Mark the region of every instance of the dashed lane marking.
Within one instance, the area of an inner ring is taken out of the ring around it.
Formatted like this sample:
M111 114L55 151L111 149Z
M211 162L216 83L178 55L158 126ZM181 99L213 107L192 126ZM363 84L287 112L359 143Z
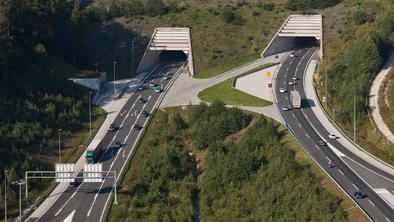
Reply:
M370 204L374 206L375 208L375 204L370 200L368 200Z

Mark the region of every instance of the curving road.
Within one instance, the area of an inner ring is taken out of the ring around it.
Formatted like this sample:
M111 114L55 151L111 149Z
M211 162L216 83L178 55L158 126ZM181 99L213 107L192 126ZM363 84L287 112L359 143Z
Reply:
M294 58L287 57L283 63L277 75L275 89L277 105L288 127L305 150L324 171L356 202L371 219L382 221L394 221L394 210L387 201L377 194L376 189L381 187L388 188L394 187L394 175L382 170L366 161L353 153L336 140L328 138L329 133L316 116L310 106L314 106L313 101L306 100L306 95L304 87L304 76L309 62L319 48L305 48L297 50ZM301 98L303 98L301 109L291 109L288 111L282 111L283 106L291 107L289 91L294 89L300 92ZM361 199L356 199L354 195L355 191L360 191L368 196ZM328 146L319 146L319 139L327 140ZM297 79L295 86L288 85L294 75ZM280 87L289 90L283 93L279 92Z
M147 88L141 91L136 91L132 93L130 97L113 122L122 128L115 132L108 132L103 139L103 145L107 148L101 156L99 162L103 164L103 171L116 171L118 180L124 170L136 146L136 145L144 130L139 130L133 129L133 125L136 123L144 127L147 125L149 117L142 117L141 112L145 110L152 114L158 106L168 89L176 78L176 74L180 71L182 64L161 64L144 82L152 82L160 84L165 93L157 93L152 89ZM92 222L103 221L105 214L105 210L110 202L113 189L113 179L106 179L101 183L83 183L74 188L69 187L60 196L52 206L39 218L28 218L28 221L65 221ZM113 148L114 144L118 141L125 145L119 149ZM174 77L166 81L163 77L163 73L168 73ZM140 97L146 99L145 103L137 102Z

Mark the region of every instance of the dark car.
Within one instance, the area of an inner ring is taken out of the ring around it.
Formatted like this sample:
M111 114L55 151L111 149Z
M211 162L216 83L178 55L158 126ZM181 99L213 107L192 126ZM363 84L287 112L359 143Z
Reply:
M138 100L139 104L140 102L141 104L146 102L146 100L142 97L141 96Z
M328 144L323 140L321 138L318 142L319 145L321 146L325 146Z
M138 124L134 124L133 127L134 129L138 130L142 129L142 126Z
M117 127L116 124L112 123L111 123L109 127L109 131L113 132L119 129L118 125Z
M124 145L118 141L118 143L117 141L114 145L114 148L118 148L117 149L122 147Z
M80 181L76 180L74 182L70 182L69 185L69 187L73 188L77 187L82 183Z
M356 198L357 199L362 199L366 197L368 195L361 193L363 192L357 191L354 193L354 195Z
M141 114L142 117L148 117L149 115L149 113L148 112L144 110Z

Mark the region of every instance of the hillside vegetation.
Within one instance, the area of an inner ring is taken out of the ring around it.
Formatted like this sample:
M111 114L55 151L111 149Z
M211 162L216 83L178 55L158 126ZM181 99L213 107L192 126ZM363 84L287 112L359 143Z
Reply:
M295 156L289 145L280 142L284 135L278 133L278 126L262 117L246 114L235 108L228 109L221 103L215 102L211 106L203 105L190 107L185 110L175 109L163 111L157 111L138 147L129 169L120 186L120 205L112 205L108 221L123 221L127 218L133 221L190 221L194 220L209 221L232 221L236 218L241 221L347 221L347 215L343 208L341 200L321 187L319 180L308 165L301 165L295 160Z
M26 170L49 170L54 169L54 162L58 162L58 128L62 129L61 135L62 141L62 162L66 162L71 155L87 140L88 124L88 90L77 86L49 68L55 61L64 61L76 54L78 42L68 38L75 37L77 16L74 9L71 13L72 5L61 1L48 5L41 1L23 1L13 0L0 2L0 158L0 192L3 197L4 185L4 170L8 170L7 176L8 186L7 191L9 216L16 216L17 208L16 187L10 185L12 181L23 179ZM38 187L41 192L48 186L48 181L29 181L29 185L33 194ZM0 218L4 218L4 198L0 199ZM98 109L94 109L93 121L102 116L102 112ZM31 200L36 199L36 195L30 195Z
M386 142L373 125L368 113L368 100L369 88L375 75L380 69L383 63L387 58L394 45L394 7L387 1L379 3L367 2L356 4L349 2L345 3L348 10L346 20L347 25L342 29L338 30L338 35L328 38L326 44L326 54L325 63L321 68L322 77L327 72L328 80L327 84L328 94L328 103L326 109L334 119L338 122L348 135L353 135L354 96L355 94L356 120L357 131L356 136L356 141L373 154L382 159L392 164L394 163L394 147ZM324 82L320 90L320 96L324 96Z

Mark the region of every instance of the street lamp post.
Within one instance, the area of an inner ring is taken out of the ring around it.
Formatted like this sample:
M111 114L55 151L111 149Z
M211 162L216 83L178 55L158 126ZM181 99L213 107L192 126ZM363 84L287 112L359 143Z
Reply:
M114 96L116 92L115 83L115 79L116 67L116 63L118 62L114 61L113 64L113 70L114 78L113 82L114 92Z
M356 94L355 87L353 87L354 99L354 105L353 109L354 121L353 119L354 123L354 142L356 142Z
M12 182L13 185L18 185L19 187L19 221L21 222L22 220L22 208L21 193L21 186L25 184L25 181L21 180L17 181Z
M90 136L92 134L92 130L91 117L91 96L92 92L90 90L89 95L89 120L90 124L89 122L90 130Z
M4 175L5 179L4 186L4 199L5 197L4 204L4 210L5 218L5 222L7 222L7 175L8 171L6 170L4 170Z
M60 136L62 129L59 128L58 131L58 141L59 145L58 143L59 155L59 165L61 162L61 136Z
M134 61L134 45L135 41L133 39L132 41L132 74L136 73L135 72Z
M97 76L98 73L98 62L96 62L95 65L95 70Z

